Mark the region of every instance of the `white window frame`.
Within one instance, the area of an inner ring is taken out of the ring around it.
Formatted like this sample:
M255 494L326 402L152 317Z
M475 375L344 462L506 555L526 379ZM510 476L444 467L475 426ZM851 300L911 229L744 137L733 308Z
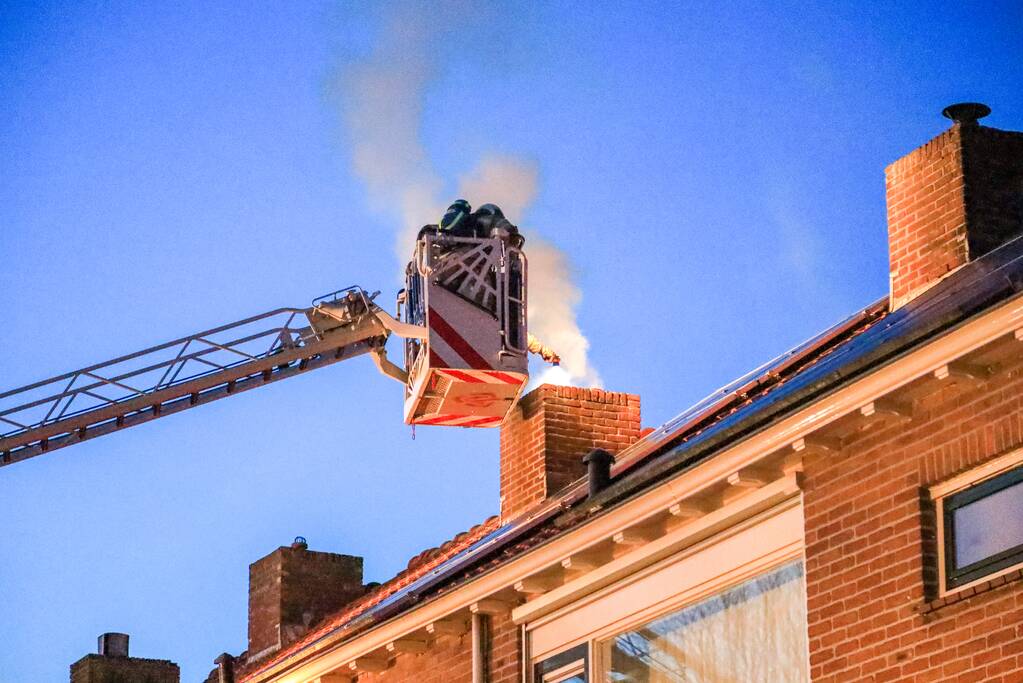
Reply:
M960 592L1003 575L1019 570L1023 565L1023 561L985 575L965 584L949 588L946 563L946 545L944 515L944 502L947 498L1023 465L1023 447L1010 452L928 488L929 496L933 502L935 516L938 574L938 599L943 598Z
M802 563L805 572L805 553L790 555L772 562L758 565L754 570L730 581L715 582L709 586L696 597L691 597L685 601L666 603L659 611L638 613L627 620L619 620L596 632L590 640L590 650L591 671L593 676L604 676L612 664L605 659L606 654L599 645L620 634L638 629L652 622L725 592L745 582L770 573L781 567L797 560ZM806 672L810 671L809 663L807 659ZM806 603L805 592L802 600ZM807 634L807 646L810 639Z
M583 659L578 659L556 670L543 674L541 680L537 683L560 683L573 677L586 674L586 661Z
M805 561L802 505L799 495L749 518L651 566L624 577L619 581L528 624L530 660L533 664L547 659L556 653L585 643L589 646L591 680L598 680L604 669L596 643L697 602L796 559ZM634 584L636 591L647 596L643 604L630 603L625 611L614 609L619 615L602 622L595 628L582 632L561 620L587 615L583 610L603 610L602 602L618 600ZM705 567L717 566L689 586L674 579L665 583L665 578L680 572L687 575L694 562ZM547 632L534 650L534 636L545 627ZM708 566L706 558L719 557Z

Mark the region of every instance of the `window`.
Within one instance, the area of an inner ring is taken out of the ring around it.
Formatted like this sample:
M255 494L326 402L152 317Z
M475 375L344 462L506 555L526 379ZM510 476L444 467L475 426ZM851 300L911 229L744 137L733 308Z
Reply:
M938 499L940 508L943 570L946 591L958 588L1023 563L1023 467L1017 467Z
M753 681L788 683L808 681L804 575L802 562L794 562L749 580L714 596L598 643L603 683L680 683L694 681Z
M588 646L583 644L548 658L535 666L534 677L535 683L586 683L588 679Z

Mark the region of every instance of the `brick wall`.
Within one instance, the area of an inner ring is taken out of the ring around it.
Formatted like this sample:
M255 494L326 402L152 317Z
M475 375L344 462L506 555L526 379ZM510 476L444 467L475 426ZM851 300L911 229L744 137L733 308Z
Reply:
M1023 134L1008 132L981 126L956 124L926 144L890 165L886 170L886 195L888 210L889 249L893 305L900 305L947 273L1023 232Z
M975 258L995 248L1009 239L1023 233L1023 133L1003 131L987 127L975 126L962 129L964 176L967 180L965 193L969 226L968 239L971 258Z
M251 565L249 569L249 597L248 650L250 658L257 659L297 640L309 627L328 614L341 608L364 593L362 578L362 558L331 553L311 551L299 545L282 547Z
M812 455L805 460L804 490L808 605L811 675L815 682L878 681L1023 681L1023 583L1017 577L995 581L951 604L935 601L934 526L930 502L922 500L923 489L1023 444L1023 362L1006 366L986 384L963 393L945 389L915 401L913 420L900 426L877 427L859 433L835 456Z
M96 654L89 654L70 666L70 683L179 683L180 674L178 665L170 661L143 658L104 656Z
M582 457L596 447L615 453L637 440L640 432L640 398L636 395L618 392L549 385L542 385L522 398L501 427L500 483L502 519L509 519L548 497L585 474Z
M472 634L468 631L460 637L445 636L439 639L423 654L400 654L392 660L388 669L378 673L360 673L357 683L472 683ZM520 631L508 615L491 617L491 638L490 683L521 683L521 668Z

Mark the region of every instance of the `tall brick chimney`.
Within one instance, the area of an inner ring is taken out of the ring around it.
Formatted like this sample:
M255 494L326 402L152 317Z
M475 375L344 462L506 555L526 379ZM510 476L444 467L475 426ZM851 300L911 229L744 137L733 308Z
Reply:
M508 520L547 498L587 472L582 459L592 449L599 447L614 454L637 440L640 432L640 397L632 394L543 384L522 398L501 427L500 468L501 519Z
M943 113L954 121L952 127L921 147L890 165L886 170L892 309L900 306L931 286L948 273L1023 233L1023 134L981 126L976 122L990 111L985 105L971 103L948 106Z
M98 654L87 655L70 666L70 683L130 683L136 681L150 683L179 683L180 673L178 665L172 661L133 657L129 656L128 647L129 638L127 634L115 633L105 633L98 638Z
M363 558L324 552L309 551L304 539L298 538L290 547L281 547L249 566L248 660L256 660L287 646L302 636L314 623L364 594L363 577Z

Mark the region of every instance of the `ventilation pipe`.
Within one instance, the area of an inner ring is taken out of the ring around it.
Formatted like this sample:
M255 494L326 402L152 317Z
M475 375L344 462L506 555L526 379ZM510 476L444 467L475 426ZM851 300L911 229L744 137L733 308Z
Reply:
M610 484L610 469L615 460L613 455L607 451L602 449L594 449L583 458L583 462L587 465L587 474L589 490L588 492L590 497L594 497Z

